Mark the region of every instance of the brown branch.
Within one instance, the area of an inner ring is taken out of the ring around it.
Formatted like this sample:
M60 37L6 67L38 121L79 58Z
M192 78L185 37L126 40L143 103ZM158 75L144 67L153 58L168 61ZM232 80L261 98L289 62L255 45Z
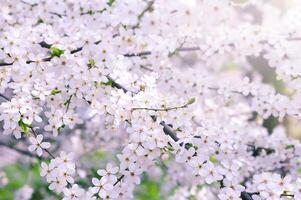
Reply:
M116 186L125 176L126 175L122 175L122 177L121 175L113 185L114 186Z
M139 107L135 107L131 109L133 111L138 110L142 110L157 111L167 111L179 109L188 107L189 104L187 103L181 106L172 107L166 108L155 108Z
M36 155L28 151L12 146L5 143L1 141L0 142L0 146L3 146L13 150L19 153L27 156L32 157L41 158Z
M4 95L0 93L0 98L1 96L4 100L9 101L10 101L10 99Z

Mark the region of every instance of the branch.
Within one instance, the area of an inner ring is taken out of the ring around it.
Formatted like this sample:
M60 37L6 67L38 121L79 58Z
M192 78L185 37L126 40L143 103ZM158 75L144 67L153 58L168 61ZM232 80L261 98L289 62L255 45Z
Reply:
M9 101L10 101L10 99L4 95L0 93L0 98L1 96L4 100Z
M176 135L176 134L170 126L168 125L163 121L161 121L160 124L161 125L164 127L163 130L165 134L170 136L175 142L179 141L179 139ZM241 199L244 200L253 200L252 195L258 194L260 193L249 193L245 191L241 192ZM180 146L183 146L183 143L181 143ZM187 147L185 144L185 148L187 149ZM153 120L156 118L152 117Z
M134 29L138 28L140 26L140 22L143 17L144 16L146 12L151 11L153 7L152 7L155 2L156 1L150 1L145 8L140 14L139 16L138 14L138 23L132 28Z
M294 195L292 194L288 194L284 193L279 196L281 197L294 197Z
M0 62L0 66L8 66L13 65L14 62L9 63L3 62L1 64Z
M170 136L175 142L179 141L179 139L176 135L176 134L169 125L168 125L163 121L161 121L160 124L161 125L163 126L163 130L165 134Z
M121 175L113 185L114 186L116 186L125 176L126 175L122 175L122 177Z
M38 5L38 3L31 4L31 3L26 2L22 0L20 2L32 7L34 7Z
M188 100L187 103L183 104L185 105L180 106L165 108L152 108L140 107L136 107L131 109L132 111L139 110L144 110L159 111L166 111L179 109L183 108L187 108L189 104L190 105L193 104L195 102L195 98L192 98Z
M252 195L255 194L260 194L258 193L249 193L245 191L243 191L242 193L241 191L241 196L240 196L242 200L253 200Z
M6 147L10 149L12 149L16 151L21 154L31 157L35 157L40 159L41 158L32 153L28 151L12 146L5 143L1 141L0 142L0 146L2 146Z
M132 53L125 54L122 56L129 57L140 57L150 55L153 53L149 51L144 51L146 52ZM177 51L196 51L201 49L198 47L185 47L177 49ZM83 46L76 49L70 51L71 54L74 54L81 51L83 48ZM41 47L46 48L47 48L52 45L45 42L40 42ZM14 64L14 62L9 63L3 62L1 64L0 62L0 66L9 66ZM44 58L41 60L45 62L52 61L50 60L54 57L46 57L48 58ZM37 61L29 60L25 62L27 63L25 64L29 64L35 62ZM96 44L98 44L102 41L97 41L93 43Z
M107 79L112 82L111 88L112 87L119 89L122 89L125 93L129 92L133 94L136 94L136 92L131 91L127 89L123 86L118 83L114 80L108 75L105 77L109 78Z
M71 94L68 99L64 104L66 107L65 113L67 113L69 109L71 102L71 100L74 94Z
M143 56L150 55L153 53L149 51L144 51L146 52L134 53L125 54L122 56L129 57L138 57Z

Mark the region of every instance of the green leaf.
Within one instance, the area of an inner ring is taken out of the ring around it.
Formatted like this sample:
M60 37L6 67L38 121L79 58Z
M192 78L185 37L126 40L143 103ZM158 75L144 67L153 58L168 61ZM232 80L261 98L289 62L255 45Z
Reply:
M96 67L96 61L93 59L89 59L88 64L89 69Z
M94 13L94 11L93 10L89 10L87 13L90 15L93 15Z
M216 159L215 155L211 155L209 158L209 159L213 164L217 164L219 162L217 158Z
M108 82L101 82L101 85L110 86L112 87L113 85L113 81L111 80L106 81Z
M107 5L112 6L115 0L108 0L107 3Z
M272 133L274 129L279 123L279 122L278 118L271 116L270 117L264 120L263 125L268 131L270 134Z
M175 150L173 147L169 146L167 146L167 150L172 152L173 151Z
M43 19L39 18L38 19L37 24L39 24L44 23Z
M301 167L299 167L298 169L297 167L297 171L300 175L301 173Z
M64 106L67 106L68 107L71 102L71 99L73 95L69 95L71 96L64 102Z
M285 149L292 149L296 147L292 144L288 144L290 145L287 145Z
M188 100L187 105L189 105L193 104L196 100L195 98L192 98Z
M185 146L186 149L188 149L194 146L193 145L192 143L186 143Z
M55 95L61 92L61 90L55 89L54 88L51 92L51 95Z
M29 129L28 130L29 126L29 125L25 123L24 123L22 119L20 119L18 123L19 127L20 127L22 132L26 134L28 133Z
M64 50L62 50L56 47L51 47L50 49L51 57L60 57L64 52Z
M65 129L65 124L64 124L57 129L59 133L64 127Z
M66 106L70 103L69 100L67 100L64 102L64 106Z

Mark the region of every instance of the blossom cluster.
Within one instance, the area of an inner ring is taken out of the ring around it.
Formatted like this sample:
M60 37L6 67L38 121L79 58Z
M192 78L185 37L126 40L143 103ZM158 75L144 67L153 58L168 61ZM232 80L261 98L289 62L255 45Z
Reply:
M169 199L271 200L301 198L301 178L298 171L301 166L301 142L287 137L286 120L290 119L301 120L301 59L298 55L301 49L301 2L297 0L291 8L280 10L269 2L261 0L242 3L232 0L95 0L85 1L65 0L0 0L0 119L4 137L28 146L28 152L15 149L31 157L37 157L41 160L40 174L49 185L50 190L61 195L64 200L134 199L135 190L146 173L154 179L165 178L161 191ZM111 155L108 164L88 163L83 159L87 153L100 149ZM266 80L260 70L260 61L266 62L264 68L269 69L283 86L279 89ZM268 131L263 122L272 118L278 119L278 125ZM31 199L32 190L26 186L16 193L22 196L22 191L28 191L23 199ZM84 178L89 184L80 184Z

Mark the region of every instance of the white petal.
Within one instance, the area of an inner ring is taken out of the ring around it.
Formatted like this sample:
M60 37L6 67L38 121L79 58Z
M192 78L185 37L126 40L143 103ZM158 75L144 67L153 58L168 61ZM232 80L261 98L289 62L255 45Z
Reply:
M91 191L93 194L98 193L99 189L98 187L93 187L92 186Z
M32 144L37 144L37 142L36 138L32 137L29 137L29 142Z
M99 186L100 184L100 180L96 178L92 178L92 182L95 186Z
M48 142L43 142L42 144L41 142L41 146L43 149L47 149L50 148L51 144Z
M101 198L105 198L107 194L107 192L103 189L101 189L98 194Z
M107 174L106 170L97 170L97 174L101 176L103 176L107 175Z
M111 169L111 173L114 174L118 172L118 167L114 167Z
M40 148L37 148L36 152L37 150L37 155L40 156L42 156L43 153L42 148L38 147Z
M30 145L28 148L30 152L32 152L36 150L37 146L35 145Z
M41 168L46 169L48 168L48 165L44 162L41 163Z
M40 116L36 115L34 118L36 122L42 122L42 118Z
M38 143L41 143L43 139L43 137L40 133L39 136L38 134L36 138Z

